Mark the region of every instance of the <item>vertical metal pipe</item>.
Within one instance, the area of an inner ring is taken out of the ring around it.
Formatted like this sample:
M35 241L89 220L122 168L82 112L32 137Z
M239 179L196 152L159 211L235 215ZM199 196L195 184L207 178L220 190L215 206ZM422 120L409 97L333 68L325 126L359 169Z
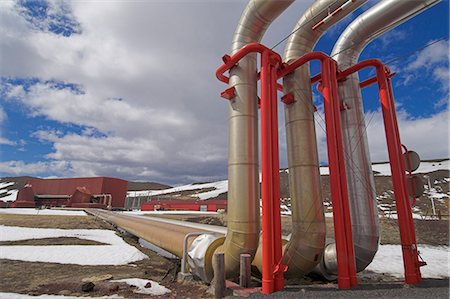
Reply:
M228 197L228 230L224 245L221 249L225 252L226 271L228 275L238 274L240 253L249 253L253 257L259 244L260 224L259 189L258 149L257 88L256 54L252 54L241 60L237 66L230 70L230 76L229 85L235 87L235 97L230 104L229 113L229 148L228 171L229 184ZM271 1L257 0L250 0L240 19L233 38L231 53L232 55L245 45L251 42L259 42L272 21L278 17L294 0Z
M339 96L349 108L341 112L342 130L346 155L347 180L349 191L352 226L357 272L361 271L369 265L378 249L379 235L379 227L374 178L372 171L366 131L358 73L354 73L345 80L339 83ZM342 70L357 63L361 53L366 46L377 37L401 24L415 15L437 3L440 0L416 0L412 1L394 0L383 0L362 14L351 23L341 35L333 48L332 55ZM325 256L325 264L334 265L334 250L329 250L330 254ZM331 274L337 270L333 267L326 269Z
M294 95L295 102L285 106L286 137L287 141L288 164L292 211L292 223L293 229L291 239L284 252L284 262L288 264L288 272L292 274L305 274L311 271L321 258L325 244L325 223L321 193L319 166L314 119L314 109L311 89L309 63L297 69L293 74L284 77L283 86L285 94L290 93ZM312 6L305 12L293 30L292 34L286 44L284 61L290 63L303 55L312 51L315 45L324 32L365 2L364 0L349 2L345 0L316 0ZM313 27L327 17L329 13L347 3L346 8L315 29Z

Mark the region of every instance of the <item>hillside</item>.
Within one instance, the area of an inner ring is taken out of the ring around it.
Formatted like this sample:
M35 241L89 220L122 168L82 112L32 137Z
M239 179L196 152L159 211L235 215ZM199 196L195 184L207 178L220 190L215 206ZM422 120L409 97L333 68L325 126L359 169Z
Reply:
M444 217L448 215L450 193L449 189L450 175L450 166L449 159L423 161L416 172L421 178L424 184L425 192L417 201L413 209L415 219L433 215L432 206L434 202L436 214L440 213ZM128 182L128 199L138 198L141 203L151 199L198 199L202 200L215 199L227 199L228 180L206 183L195 183L187 185L172 187L163 184L151 182ZM389 163L374 163L372 167L375 175L375 181L378 206L380 215L396 219L396 210L393 195ZM14 201L17 191L32 177L9 177L0 179L0 201ZM291 214L288 175L288 170L283 168L280 172L280 180L282 207L282 212L287 215ZM323 200L326 214L332 212L329 186L329 170L327 166L320 167Z
M413 209L415 218L423 218L432 215L432 199L435 206L436 214L440 213L444 217L449 215L448 211L450 195L449 187L450 177L450 166L449 159L441 159L439 160L433 160L423 161L418 169L415 173L421 178L424 184L425 192L417 201ZM204 200L213 199L227 199L228 183L226 180L216 182L192 184L170 188L163 190L145 190L127 193L129 198L137 198L143 202L152 199L187 199L187 198ZM396 210L393 196L389 162L382 163L374 163L373 167L376 189L377 199L380 215L392 218L396 218ZM280 180L282 208L282 213L289 215L291 213L290 208L290 201L288 175L288 170L282 169L280 172ZM322 194L325 210L328 214L332 212L330 191L329 188L329 170L327 166L320 167L321 174ZM430 189L428 185L428 178L431 186Z

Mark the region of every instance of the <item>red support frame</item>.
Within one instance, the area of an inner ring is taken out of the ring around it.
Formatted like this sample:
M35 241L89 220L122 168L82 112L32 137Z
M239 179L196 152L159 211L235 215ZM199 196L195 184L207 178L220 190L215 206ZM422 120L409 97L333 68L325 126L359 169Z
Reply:
M344 150L342 138L340 115L340 103L338 94L337 77L337 66L335 61L325 54L320 52L312 52L302 56L295 61L288 65L285 64L278 74L280 78L285 76L294 71L299 67L312 60L319 60L321 63L321 75L322 81L319 88L324 98L324 106L326 130L327 147L330 173L330 185L333 209L334 230L335 234L337 254L338 272L338 286L342 289L347 289L357 285L355 261L350 212L348 198L348 191L347 187Z
M280 206L279 162L278 133L277 88L277 71L278 67L281 63L281 57L276 53L261 44L255 43L250 43L242 48L231 57L227 55L223 58L225 63L217 69L216 76L219 80L225 83L229 83L229 78L222 74L231 69L238 61L248 54L256 52L261 54L261 69L260 73L261 89L261 135L262 201L262 258L263 262L262 277L262 293L267 294L284 289L284 281L283 274L286 268L282 263L281 217ZM234 98L234 88L229 88L223 93L228 100Z
M386 137L396 204L402 249L405 273L405 283L410 284L415 284L421 281L420 265L419 258L412 215L411 206L408 193L405 168L402 152L402 146L399 133L391 82L392 75L387 67L377 59L368 59L357 64L343 71L338 74L338 79L344 78L353 73L368 67L374 67L376 70L376 81L378 85ZM375 80L369 79L363 82L375 83Z
M222 74L229 70L248 54L257 52L261 54L261 69L259 76L261 83L261 104L262 192L262 293L269 294L284 288L283 276L286 266L281 263L282 257L279 167L277 91L282 89L277 80L292 73L299 67L312 60L319 60L321 64L321 73L311 78L311 83L320 82L318 87L324 98L324 104L327 145L330 174L330 186L332 198L338 269L338 288L350 288L357 285L353 239L346 177L345 158L340 117L341 107L338 94L338 81L344 81L348 75L368 67L376 67L376 76L360 83L361 88L378 83L395 195L405 271L405 283L414 284L421 280L420 267L411 208L409 201L406 177L390 78L394 75L379 60L371 59L359 63L343 71L339 71L336 62L322 52L312 52L304 55L290 64L282 64L278 54L258 43L250 43L242 48L231 57L226 54L223 58L224 64L217 69L216 76L221 82L228 83L230 79ZM236 96L234 86L221 93L222 97L231 100ZM294 98L287 93L281 100L286 104L293 104Z

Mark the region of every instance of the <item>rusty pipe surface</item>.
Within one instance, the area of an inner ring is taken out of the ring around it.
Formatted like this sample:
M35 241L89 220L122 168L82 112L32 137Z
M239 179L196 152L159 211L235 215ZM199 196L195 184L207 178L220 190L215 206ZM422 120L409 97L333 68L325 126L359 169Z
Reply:
M345 80L339 83L339 98L345 102L350 109L341 111L341 119L346 157L347 180L348 184L350 209L355 250L356 267L358 272L364 270L371 262L378 248L379 238L379 224L374 180L371 165L361 93L358 74L354 73ZM406 21L415 15L437 3L440 0L383 0L362 14L351 23L340 36L334 47L331 55L337 62L340 69L345 69L357 63L361 53L366 46L376 38ZM336 252L333 248L332 242L329 249L325 251L324 258L325 268L329 274L336 274Z
M251 54L240 60L238 65L230 70L229 87L235 87L235 98L230 102L229 111L229 139L228 172L229 187L228 194L228 226L226 238L223 246L219 249L225 253L225 266L228 276L234 275L238 273L241 253L247 253L254 257L258 246L260 227L259 180L258 147L258 133L257 72L256 54ZM233 37L231 51L231 56L248 43L259 42L269 26L294 0L269 1L261 0L250 0L241 17Z
M283 79L284 94L290 93L294 95L295 102L285 106L285 120L288 158L289 180L292 210L292 236L284 252L283 262L288 264L288 274L305 274L311 271L321 259L325 244L326 229L320 187L320 177L314 118L314 108L312 98L309 62ZM286 45L283 62L290 63L303 55L312 51L315 45L323 33L367 0L348 1L344 0L316 0L312 6L306 11L296 25ZM345 5L345 9L329 18L329 12L337 11ZM327 18L327 22L322 21ZM320 26L314 26L320 23Z

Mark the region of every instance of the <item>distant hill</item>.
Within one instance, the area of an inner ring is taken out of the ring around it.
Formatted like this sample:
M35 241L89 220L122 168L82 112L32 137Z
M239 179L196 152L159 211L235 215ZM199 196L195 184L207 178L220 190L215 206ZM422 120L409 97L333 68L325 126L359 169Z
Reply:
M171 186L154 182L138 182L128 181L128 191L132 191L151 190L161 190L171 188Z

